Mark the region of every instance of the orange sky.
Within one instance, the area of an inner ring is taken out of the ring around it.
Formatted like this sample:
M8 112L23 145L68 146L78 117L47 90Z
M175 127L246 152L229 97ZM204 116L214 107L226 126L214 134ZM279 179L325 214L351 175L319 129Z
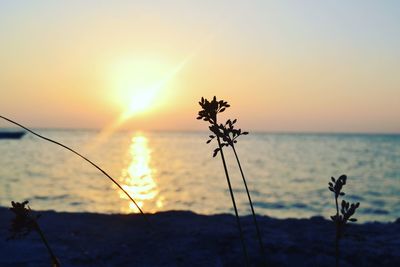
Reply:
M400 6L397 2L341 1L333 3L286 1L154 1L150 3L131 1L35 1L29 2L1 1L0 9L0 114L34 127L102 128L112 123L128 110L132 116L124 122L123 129L194 130L204 129L204 124L195 120L199 97L216 95L229 101L233 107L225 115L239 119L239 126L255 131L372 132L400 132Z

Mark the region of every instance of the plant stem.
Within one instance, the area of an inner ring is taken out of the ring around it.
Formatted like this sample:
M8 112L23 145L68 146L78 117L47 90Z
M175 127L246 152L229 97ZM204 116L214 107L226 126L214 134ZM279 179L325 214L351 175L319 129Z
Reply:
M35 222L35 228L36 230L39 234L41 238L47 249L52 261L52 267L59 267L61 266L58 260L52 250L44 235L44 234L40 228L37 222Z
M244 173L242 169L241 164L234 145L232 143L232 148L240 171L242 176L242 178L246 191L251 209L253 218L257 233L260 249L264 263L265 267L266 265L266 260L265 251L264 247L260 230L258 224L254 208L248 188Z
M226 163L221 144L220 139L217 135L217 139L220 150L222 160L226 178L230 192L230 194L232 201L234 209L238 227L242 244L243 250L244 253L246 266L249 266L248 256L241 225L237 209L233 192L229 176L227 168Z
M336 215L336 222L335 220L336 226L336 230L335 247L336 263L336 267L340 266L339 265L339 239L340 235L339 230L340 232L339 225L339 211L338 202L338 198L335 194Z
M138 209L145 219L150 226L152 226L149 220L145 214L136 202L122 186L106 172L96 164L87 158L71 148L63 144L41 135L18 123L14 121L3 116L0 116L3 119L22 128L40 138L60 146L70 151L83 159L89 163L101 172L116 185L119 189L123 191L127 197L131 200Z

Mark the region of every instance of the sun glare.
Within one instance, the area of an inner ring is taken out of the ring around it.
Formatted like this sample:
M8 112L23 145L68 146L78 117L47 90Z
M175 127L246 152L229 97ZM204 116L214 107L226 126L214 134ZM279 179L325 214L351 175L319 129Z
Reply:
M171 82L193 56L193 54L187 57L176 65L168 65L160 61L154 60L124 60L113 66L112 85L113 98L122 109L121 115L118 123L122 123L131 117L139 113L146 112L159 106L166 100L167 93L166 92L169 88Z
M145 112L160 104L160 98L159 96L166 87L165 84L160 84L169 70L166 64L160 61L154 60L130 60L126 59L116 63L112 67L112 82L110 87L111 97L116 104L122 111L122 116L125 120L138 113Z
M115 103L121 111L120 115L112 122L103 128L90 145L88 149L92 149L96 147L106 140L111 135L122 125L133 116L139 113L147 112L161 105L169 100L168 97L169 84L193 57L196 53L192 53L176 65L171 67L164 64L158 61L142 60L125 60L112 65L112 69L109 71L111 79L108 80L109 84L109 93L107 96L109 100Z
M145 111L150 108L153 102L157 99L156 97L158 92L157 88L145 88L137 91L133 91L131 95L128 98L129 101L125 111L122 116L126 119L137 113Z

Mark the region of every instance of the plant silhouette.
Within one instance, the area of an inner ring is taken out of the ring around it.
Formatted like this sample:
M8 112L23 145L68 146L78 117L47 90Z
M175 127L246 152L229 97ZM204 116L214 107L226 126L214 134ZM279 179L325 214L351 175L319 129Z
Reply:
M206 121L210 123L209 129L213 132L213 128L218 127L217 114L222 112L230 106L226 101L222 100L217 101L215 95L211 101L209 101L202 97L199 103L202 108L198 113L197 119ZM217 135L216 138L219 147L214 150L213 157L214 157L220 152L221 157L227 182L235 214L238 228L241 240L245 261L246 266L250 266L249 265L247 250L240 221L233 191L223 151L222 149L225 143L221 142L221 137ZM209 138L214 138L211 134ZM207 143L211 142L209 140Z
M343 196L346 194L341 191L344 185L346 185L347 177L346 175L341 175L337 180L333 177L331 177L331 182L328 183L329 187L327 188L334 193L336 210L336 214L330 217L335 224L336 229L335 244L336 267L340 266L339 265L339 259L340 255L339 244L341 238L343 237L345 225L349 222L355 222L358 220L355 218L351 218L355 213L360 204L359 202L355 203L351 203L342 200L341 204L340 213L339 215L339 207L338 200L339 196Z
M55 255L38 223L37 224L37 220L41 215L33 215L31 210L29 206L26 205L30 202L26 201L21 203L12 201L12 207L9 209L15 214L15 218L12 220L10 229L11 235L8 240L12 239L21 238L27 236L30 232L35 231L38 233L42 241L45 245L47 249L51 259L51 267L57 267L61 266L60 263ZM28 208L24 207L27 206Z
M265 251L262 239L261 232L257 220L253 204L244 173L237 152L235 148L235 144L237 143L237 138L242 135L248 135L249 133L240 129L236 129L235 126L237 119L232 120L228 119L225 124L214 125L210 126L210 130L214 133L214 135L210 135L210 139L206 142L209 143L216 137L220 137L223 141L222 146L230 146L234 153L242 178L246 191L252 213L253 220L256 228L257 236L260 248L260 251L263 257L264 265L266 265ZM214 151L214 155L216 155L217 152Z

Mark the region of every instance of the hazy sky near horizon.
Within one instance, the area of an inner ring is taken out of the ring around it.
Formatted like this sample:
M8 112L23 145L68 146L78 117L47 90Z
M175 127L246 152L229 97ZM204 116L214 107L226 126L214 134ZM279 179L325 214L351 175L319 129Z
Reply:
M131 117L126 119L121 127L133 129L205 130L205 124L195 119L199 108L197 102L203 96L210 98L215 95L228 101L232 106L224 115L238 119L238 125L249 130L278 131L356 132L400 132L400 1L170 1L0 1L0 114L34 127L101 128L111 124L128 112Z

